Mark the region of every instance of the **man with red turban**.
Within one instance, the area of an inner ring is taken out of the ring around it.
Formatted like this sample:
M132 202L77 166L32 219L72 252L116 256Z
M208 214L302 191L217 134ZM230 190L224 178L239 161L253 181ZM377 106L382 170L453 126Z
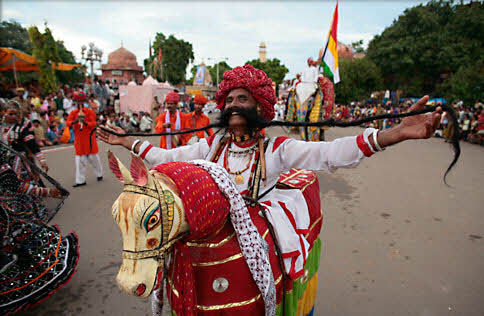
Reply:
M195 129L202 128L210 124L210 120L208 116L203 113L202 110L208 101L206 97L200 94L196 94L194 98L194 111L190 113L187 117L187 122L188 128ZM205 131L201 131L193 133L185 134L186 143L190 145L196 143L201 139L205 137ZM212 129L208 129L206 132L208 136L212 136L214 134Z
M432 114L415 116L406 118L396 127L380 131L370 127L358 136L340 138L330 142L306 142L283 136L268 138L261 133L260 121L271 121L274 116L274 106L276 98L271 79L262 71L250 65L245 65L225 72L215 99L222 111L221 122L225 124L225 130L210 137L202 139L193 145L167 150L155 147L147 141L142 143L129 137L119 137L101 130L99 134L101 139L110 144L124 146L153 166L172 161L190 161L198 159L210 160L226 169L236 188L243 196L256 201L264 208L278 240L286 273L293 279L301 275L308 252L308 243L304 234L308 230L309 220L308 208L301 190L282 190L275 187L281 173L288 172L293 168L315 170L334 171L339 168L352 168L358 166L361 161L386 147L408 139L430 138L440 121L440 109ZM425 96L409 110L423 109L429 97ZM120 129L113 129L120 134L124 132Z
M159 115L156 119L156 133L172 132L179 131L186 128L186 118L187 114L180 112L177 108L179 100L180 100L178 92L170 91L172 92L168 93L165 99L165 108L168 110ZM184 136L178 135L170 136L172 135L160 136L160 147L166 149L171 149L179 147L184 145L186 139Z
M96 117L96 113L91 109L85 106L87 99L86 94L82 91L74 91L73 96L73 101L77 104L77 108L71 111L66 121L67 128L73 127L75 137L74 140L75 153L76 175L76 181L73 187L77 187L86 185L86 169L88 162L90 163L93 168L94 172L97 177L97 181L101 181L103 178L103 172L101 162L98 153L98 147L95 134L90 132L97 126Z

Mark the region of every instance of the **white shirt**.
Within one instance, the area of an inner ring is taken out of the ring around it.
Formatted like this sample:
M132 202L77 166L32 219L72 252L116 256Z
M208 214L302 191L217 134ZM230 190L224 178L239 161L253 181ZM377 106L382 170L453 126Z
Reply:
M310 66L306 68L302 74L301 79L302 82L309 82L316 83L318 79L318 75L319 75L317 68L314 66Z
M74 105L72 100L67 98L64 98L63 101L63 107L67 114L70 114L71 111L75 109L75 105Z
M301 191L296 189L282 190L274 187L279 179L281 173L286 172L293 168L334 171L339 168L354 168L366 157L363 152L364 146L369 146L368 137L375 129L368 128L362 135L340 138L330 142L306 142L284 137L271 138L265 151L267 183L260 182L259 197L267 191L271 191L258 201L262 204L267 201L272 202L265 206L267 213L281 247L281 253L286 254L297 253L294 258L283 258L286 273L290 273L293 264L296 272L301 272L308 253L309 245L305 237L301 232L309 228L309 214L307 204ZM172 161L189 161L199 159L209 160L223 136L216 134L210 147L206 137L193 145L179 147L169 150L154 147L147 141L143 142L139 150L142 156L149 164L154 165ZM243 170L248 164L252 164L255 154L253 153L245 155L227 155L227 163L231 170ZM243 194L248 188L248 181L250 177L251 167L241 174L244 180L243 184L235 184L238 191ZM295 230L281 205L285 205L292 214L296 222ZM225 148L216 163L222 166L227 152ZM234 151L247 150L232 143L230 149ZM231 179L235 181L235 174L230 174Z

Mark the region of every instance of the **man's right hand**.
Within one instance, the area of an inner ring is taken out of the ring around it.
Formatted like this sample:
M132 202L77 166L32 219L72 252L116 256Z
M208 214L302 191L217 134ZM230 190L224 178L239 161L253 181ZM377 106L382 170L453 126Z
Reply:
M134 140L132 137L123 137L115 135L101 129L102 128L97 128L97 134L102 141L109 144L114 145L120 145L130 150ZM102 125L99 127L102 127L108 130L110 130L119 134L125 134L125 132L122 128L115 126L111 125L107 126Z
M170 128L172 124L170 122L166 122L165 124L164 122L162 126L165 128Z

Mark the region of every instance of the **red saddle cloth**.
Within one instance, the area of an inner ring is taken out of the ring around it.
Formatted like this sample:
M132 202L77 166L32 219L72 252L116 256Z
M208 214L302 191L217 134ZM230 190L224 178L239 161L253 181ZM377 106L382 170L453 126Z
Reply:
M244 259L239 246L236 234L228 217L225 223L213 234L207 238L193 242L187 242L191 258L195 281L196 306L195 311L196 315L264 315L264 301ZM277 187L281 189L298 189L302 191L308 205L310 216L310 230L306 237L311 247L318 236L322 225L322 216L319 195L319 183L315 173L306 170L292 169L288 173L282 174ZM281 263L277 257L273 238L259 207L247 207L252 220L261 235L269 246L270 260L277 291L277 305L281 300L283 287L281 269ZM168 298L170 302L183 300L183 294L173 285L175 277L173 268L175 264L171 264L167 277L167 288ZM287 276L285 290L289 291L292 286L292 281Z

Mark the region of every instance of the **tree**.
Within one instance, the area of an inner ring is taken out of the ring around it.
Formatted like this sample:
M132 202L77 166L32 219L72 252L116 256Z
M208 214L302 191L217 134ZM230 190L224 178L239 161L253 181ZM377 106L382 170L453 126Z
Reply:
M14 20L8 21L0 21L0 47L7 47L17 49L23 52L30 54L32 53L32 47L27 30Z
M256 68L263 70L276 84L276 88L281 84L285 76L289 71L285 65L281 64L279 59L275 58L273 59L268 59L264 62L262 62L258 59L251 60L246 62L245 64L250 64Z
M358 40L360 41L352 42L351 45L352 47L354 52L359 53L364 52L364 49L362 45L363 45L363 40Z
M232 70L232 66L231 68L225 61L222 61L218 63L218 73L219 83L222 81L223 75L227 70ZM207 67L210 73L212 80L215 86L217 84L216 79L217 81L217 64L215 64L215 65Z
M22 27L19 23L13 20L8 21L0 21L0 47L8 47L20 50L21 51L30 54L32 53L32 45L29 38L29 35L26 28ZM21 85L40 79L38 73L32 72L17 73L18 81ZM2 73L2 75L5 79L5 83L10 84L16 83L15 82L14 76L13 72L9 72L5 73Z
M84 71L80 68L76 67L71 71L63 71L55 70L55 74L59 82L65 84L73 85L78 83L82 83L84 80ZM64 45L63 41L56 41L58 52L61 62L71 64L77 63L76 62L75 58L72 52L68 50Z
M357 59L353 61L345 59L339 59L339 69L341 80L338 84L335 85L335 94L336 102L339 103L347 104L352 101L356 100L367 99L373 91L380 90L382 87L382 79L380 69L370 60L366 57L361 59Z
M45 32L41 34L36 26L29 27L28 31L33 47L33 55L37 60L37 65L39 69L39 81L41 89L44 93L50 93L58 89L54 70L51 65L52 62L60 62L61 60L58 52L57 45L50 30L45 22Z
M144 64L146 73L153 74L153 68L152 64L160 49L162 53L162 66L163 72L155 74L156 79L160 81L169 81L171 84L176 85L185 81L186 70L189 63L193 61L194 57L192 44L181 39L178 39L171 34L167 39L163 33L157 33L153 45L153 52L155 53L151 58L145 59Z
M368 45L367 56L380 67L386 87L393 90L402 89L406 94L415 96L434 93L447 75L455 73L463 66L472 64L480 58L484 44L484 3L477 2L467 5L455 5L451 2L434 0L425 5L421 5L405 10L403 14L379 35L375 36Z
M444 81L440 89L445 97L450 102L455 102L461 100L468 106L474 104L477 99L482 100L484 99L484 58L475 63L463 66L461 66L457 72Z

